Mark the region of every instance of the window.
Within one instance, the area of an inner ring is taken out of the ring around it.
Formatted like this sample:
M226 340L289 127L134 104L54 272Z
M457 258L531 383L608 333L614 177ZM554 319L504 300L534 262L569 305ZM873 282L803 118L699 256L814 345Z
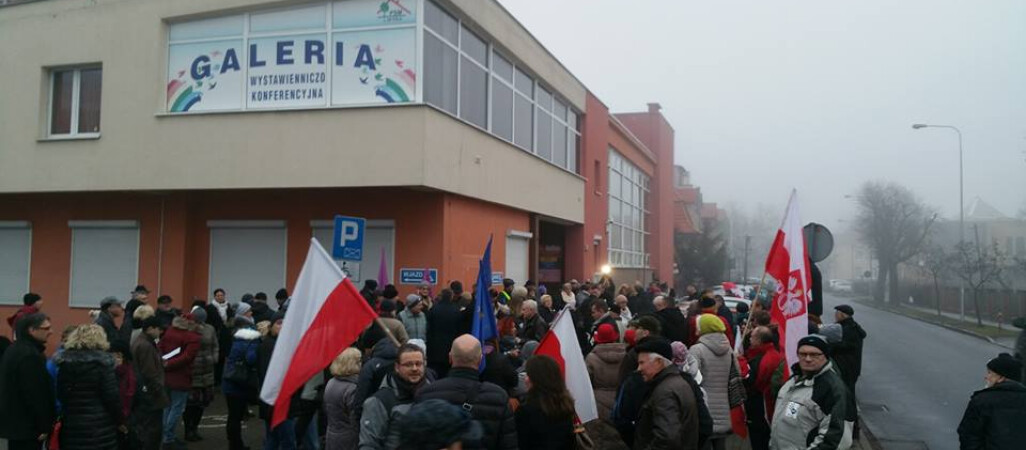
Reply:
M104 297L114 296L124 300L127 294L138 281L139 227L138 222L130 220L123 221L69 221L72 233L71 268L71 279L69 307L96 308Z
M487 129L487 70L463 55L462 60L460 83L460 117L482 128Z
M457 113L457 88L458 52L453 48L447 45L437 37L427 33L425 37L424 60L423 64L425 72L424 79L425 101L453 114Z
M550 115L539 107L536 112L537 114L537 131L536 154L546 160L552 160L552 119Z
M367 279L373 279L377 281L381 255L383 248L386 259L386 268L390 275L390 280L393 284L397 284L393 276L395 264L394 241L394 222L390 220L368 220L365 229L363 260L359 262L344 262L340 260L336 262L347 274L355 284ZM333 243L333 221L326 220L322 221L311 221L314 236L329 253Z
M102 69L98 67L84 67L71 69L51 70L50 108L48 134L52 136L85 137L95 137L99 135L100 129L100 110Z
M4 255L0 260L0 305L22 305L21 299L24 294L29 291L29 277L31 250L31 227L28 222L14 221L0 221L0 254Z
M285 286L286 254L286 230L285 221L209 221L210 235L210 259L208 287L207 292L219 287L225 290L230 300L239 298L245 293L265 292L269 295Z
M492 123L491 128L493 133L502 138L508 141L513 141L513 109L514 95L512 87L501 81L500 82L498 77L493 77L492 85L491 104Z
M646 236L645 203L644 199L648 192L648 177L629 161L624 158L615 149L609 147L609 219L612 223L610 241L608 246L610 263L622 267L646 267L648 263L648 256L645 245Z
M533 110L534 108L530 99L518 93L515 97L515 120L514 126L515 138L514 143L529 151L533 150L533 132L534 128L533 123Z

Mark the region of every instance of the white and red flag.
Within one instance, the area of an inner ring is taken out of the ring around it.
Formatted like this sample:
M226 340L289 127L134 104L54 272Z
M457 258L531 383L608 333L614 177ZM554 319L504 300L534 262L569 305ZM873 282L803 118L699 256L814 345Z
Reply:
M777 283L770 310L772 321L778 325L781 343L787 362L786 371L797 362L797 342L808 334L808 323L807 308L810 301L811 277L808 254L802 225L800 220L797 193L794 189L790 197L783 221L772 245L765 266L766 273Z
M330 364L338 354L353 343L359 335L377 316L350 281L344 275L334 261L316 240L312 239L306 260L300 272L280 334L277 339L274 350L259 397L266 403L273 405L272 428L286 419L292 394L312 377Z
M554 359L560 367L568 389L575 402L575 408L580 422L585 423L598 418L597 408L590 378L578 340L576 332L569 309L564 308L553 321L550 328L535 351L535 355L545 355Z

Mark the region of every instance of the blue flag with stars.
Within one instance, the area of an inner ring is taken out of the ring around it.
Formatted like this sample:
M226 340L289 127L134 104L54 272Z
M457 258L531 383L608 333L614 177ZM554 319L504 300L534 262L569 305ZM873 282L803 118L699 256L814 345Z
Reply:
M490 257L492 241L492 237L490 237L483 256L479 263L479 271L476 284L474 314L472 329L472 333L483 345L489 340L497 338L497 324L489 292L491 285L491 266ZM479 368L484 369L484 357Z

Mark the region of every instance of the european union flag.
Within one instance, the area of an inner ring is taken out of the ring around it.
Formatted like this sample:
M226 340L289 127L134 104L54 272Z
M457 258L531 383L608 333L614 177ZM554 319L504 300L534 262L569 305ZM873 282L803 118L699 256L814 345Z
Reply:
M479 263L479 270L475 295L474 317L472 328L472 334L484 345L486 341L497 338L497 325L489 291L491 284L491 269L490 256L492 241L492 237L490 237L483 256ZM479 368L484 369L484 357Z

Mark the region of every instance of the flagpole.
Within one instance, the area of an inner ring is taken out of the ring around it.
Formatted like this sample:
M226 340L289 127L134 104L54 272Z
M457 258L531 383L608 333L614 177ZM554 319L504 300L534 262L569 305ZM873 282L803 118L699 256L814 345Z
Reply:
M401 346L401 344L398 340L386 326L383 322L380 317L374 318L378 326L382 328L387 336L397 348Z

